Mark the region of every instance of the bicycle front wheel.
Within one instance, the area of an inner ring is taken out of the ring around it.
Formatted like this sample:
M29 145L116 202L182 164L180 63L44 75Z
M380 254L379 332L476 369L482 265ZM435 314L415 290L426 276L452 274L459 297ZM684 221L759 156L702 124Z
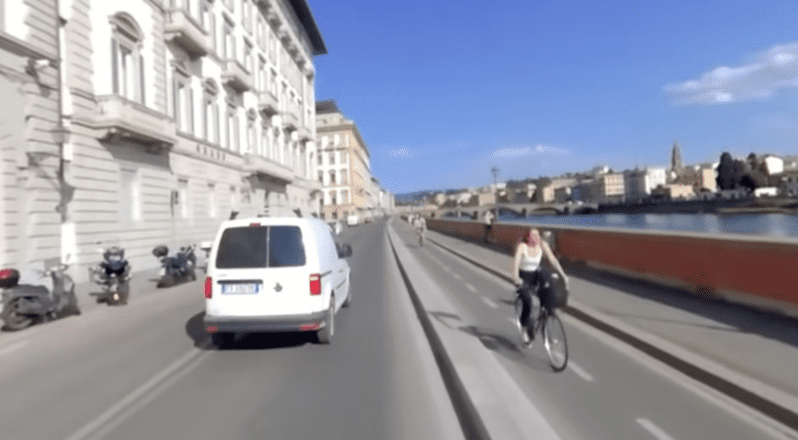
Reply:
M558 372L564 370L567 364L568 356L567 342L564 328L559 317L552 312L550 312L544 321L543 328L544 345L549 358L550 364L553 370Z

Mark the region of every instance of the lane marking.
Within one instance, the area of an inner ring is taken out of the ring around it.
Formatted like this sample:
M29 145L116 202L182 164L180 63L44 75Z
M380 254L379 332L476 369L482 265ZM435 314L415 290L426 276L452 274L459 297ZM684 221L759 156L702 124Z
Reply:
M459 280L463 280L462 275L461 277L458 273L454 272L452 275L455 279Z
M498 304L497 304L491 300L485 297L481 297L484 303L491 307L495 309L499 307Z
M176 373L182 377L182 371L187 371L200 363L194 362L195 365L189 365L192 361L202 361L209 352L195 348L190 350L145 383L140 386L69 437L65 440L85 440L91 438L102 438L109 430L116 427L133 414L133 411L125 411L129 407L135 405L134 409L138 409L140 405L136 405L139 400L148 401L158 394L146 395L152 391L161 392L166 389L158 385L173 384L170 376ZM103 426L111 422L111 426ZM124 412L124 417L118 417Z
M450 268L448 266L442 265L442 269L446 272L450 274L452 273Z
M571 360L570 359L568 366L569 370L570 369L584 380L588 382L593 382L594 378L587 372L582 368Z
M27 341L21 341L9 346L2 349L0 349L0 356L2 356L19 350L23 348L28 345Z
M674 440L673 438L660 428L648 419L644 418L637 418L636 421L639 424L656 438L659 440Z
M477 290L473 285L469 283L465 283L466 287L471 291L475 293L477 292Z

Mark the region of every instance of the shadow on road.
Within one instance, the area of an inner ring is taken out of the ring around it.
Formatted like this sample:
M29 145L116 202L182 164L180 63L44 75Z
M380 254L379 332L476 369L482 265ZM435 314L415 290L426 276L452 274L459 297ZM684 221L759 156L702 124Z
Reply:
M514 361L519 361L529 368L533 370L544 372L551 372L551 369L544 355L533 354L531 350L535 350L536 344L528 348L522 347L520 341L505 336L489 329L472 326L461 326L458 330L475 337L482 343L484 347Z
M314 332L297 332L295 333L237 333L233 344L225 348L225 350L263 350L284 348L297 347L310 343L316 343L316 337ZM186 323L185 328L187 334L193 341L195 347L205 350L218 350L210 344L210 336L205 331L203 323L204 312L199 312L191 317Z

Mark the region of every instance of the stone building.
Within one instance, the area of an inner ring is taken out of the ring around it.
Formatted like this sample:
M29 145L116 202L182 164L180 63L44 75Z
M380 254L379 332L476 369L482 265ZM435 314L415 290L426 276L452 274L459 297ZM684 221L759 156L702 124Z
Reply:
M370 154L367 146L361 135L355 122L346 118L333 100L316 102L317 137L319 153L317 164L317 181L322 185L323 197L321 210L325 219L344 219L350 214L354 213L363 216L371 207L372 179L370 168Z
M57 4L55 0L0 0L0 92L4 100L0 114L0 213L0 265L19 269L24 282L39 283L39 278L35 272L57 263L74 250L62 243L63 207L73 195L61 178L71 156L61 148L66 135L61 127L63 123L59 110L61 99L59 50Z
M37 111L47 119L51 131L61 119L63 178L61 184L61 217L53 222L52 207L41 206L23 212L36 223L43 215L62 254L78 255L73 275L79 281L86 279L86 267L97 263L97 240L115 240L126 249L126 255L137 270L157 267L158 262L150 252L155 245L166 244L171 248L212 238L220 223L236 211L292 210L306 216L315 213L321 193L315 179L315 102L313 57L327 51L306 0L130 0L122 3L103 0L60 0L60 18L56 21L55 6L43 1L17 0L29 6L30 23L52 23L52 28L26 34L39 45L52 36L52 47L38 49L47 58L58 59L60 45L62 99L58 110L57 88L47 94L51 105L37 104ZM45 67L39 76L55 78L51 67ZM45 163L53 170L58 168L51 158ZM25 248L41 248L30 241ZM50 141L50 151L60 150ZM52 193L42 197L52 201Z

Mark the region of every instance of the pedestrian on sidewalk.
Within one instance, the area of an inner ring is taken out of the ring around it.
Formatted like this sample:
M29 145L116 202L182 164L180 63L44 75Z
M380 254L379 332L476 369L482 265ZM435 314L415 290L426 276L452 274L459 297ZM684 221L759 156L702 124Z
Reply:
M484 243L489 243L488 238L490 232L492 228L494 221L494 216L491 210L487 210L484 215L485 232L483 240Z

